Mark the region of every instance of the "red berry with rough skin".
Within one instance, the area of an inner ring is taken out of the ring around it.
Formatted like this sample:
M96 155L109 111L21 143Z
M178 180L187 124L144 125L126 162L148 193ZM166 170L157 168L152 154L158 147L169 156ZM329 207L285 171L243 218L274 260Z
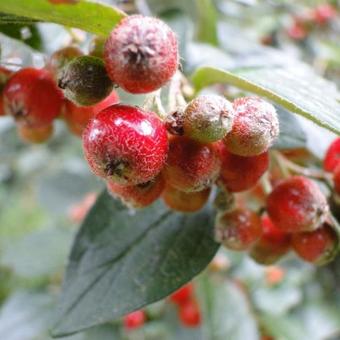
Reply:
M3 91L5 86L8 80L12 73L12 71L0 66L0 116L6 115L5 114L4 106Z
M217 184L219 184L230 192L239 192L247 190L255 186L258 181L267 170L269 165L269 155L267 151L259 155L248 157L239 156L229 152L223 143L219 143L222 164L220 176Z
M43 126L42 127L34 128L28 126L22 125L18 125L17 127L17 131L20 138L25 142L39 144L47 141L53 134L54 129L52 124L49 125Z
M163 191L165 186L165 182L162 176L160 175L153 180L149 181L149 182L131 186L125 186L112 182L107 182L107 187L110 194L114 197L121 199L121 201L129 207L134 208L143 208L150 205L159 198Z
M83 134L83 147L85 156L92 171L98 176L122 185L135 185L145 183L155 178L160 172L164 166L168 150L168 144L167 133L163 123L160 120L153 112L145 112L141 108L118 104L116 104L98 113L95 118L91 120Z
M185 303L179 306L178 315L179 315L179 319L184 326L189 327L198 327L201 323L201 314L199 306L197 302L191 299Z
M118 94L114 91L112 91L111 94L102 101L92 106L77 106L72 102L66 99L63 113L63 117L69 128L71 132L78 136L82 136L84 130L89 122L96 114L110 106L118 103L119 99Z
M174 74L178 68L179 63L177 39L175 34L165 23L158 19L150 17L144 17L140 15L133 15L125 18L114 28L105 44L104 57L107 70L112 81L130 93L146 93L154 91L166 84Z
M224 140L227 148L231 153L246 157L258 155L268 150L278 136L279 134L279 123L277 114L274 106L260 98L256 97L245 97L236 99L233 103L235 113L235 117L232 129L230 133L228 133Z
M209 197L211 189L207 188L201 191L195 192L184 192L174 188L169 185L167 185L162 195L162 197L166 205L172 209L183 212L194 212L199 210L203 208L207 201Z
M234 118L234 112L232 103L220 96L214 95L201 95L192 100L185 109L183 117L183 130L185 136L203 143L215 142L224 138L229 131L231 130Z
M340 164L340 138L338 137L329 146L325 155L323 166L325 170L329 172L333 172L338 164Z
M267 210L270 217L274 224L285 232L293 233L305 231L311 231L315 229L325 222L329 212L329 208L326 197L321 191L316 183L309 179L302 176L294 176L279 183L270 194L267 199Z
M324 225L314 231L310 232L306 232L294 234L292 238L292 246L296 253L304 260L318 265L322 265L327 263L333 259L338 247L338 238L336 233L331 226L326 223Z
M217 215L215 223L215 238L217 242L221 243L230 250L240 251L249 249L262 235L261 220L257 214L251 210L238 208L231 211L228 211Z
M82 51L77 47L73 46L69 46L64 48L63 48L56 51L50 56L48 60L46 65L46 69L47 69L51 72L55 79L57 79L59 73L62 68L72 60L77 57L83 55Z
M169 142L169 150L168 159L164 171L165 178L168 184L177 189L186 192L190 192L201 191L206 188L211 186L219 175L221 164L219 156L218 146L215 144L205 144L199 143L186 137L172 136Z
M137 329L141 327L145 324L146 318L145 312L143 310L140 310L133 312L125 316L123 320L124 328L128 331Z
M51 124L54 119L60 114L63 100L62 92L58 89L49 71L42 69L24 68L14 74L8 81L3 91L5 110L6 114L13 116L18 124L27 126L33 128L39 128Z
M250 254L253 259L257 262L261 264L268 265L272 264L276 262L280 259L290 250L291 246L291 238L290 234L285 233L280 229L273 224L269 217L265 215L261 218L262 228L262 235L252 248Z
M287 29L287 35L292 39L298 41L304 40L308 35L309 32L308 31L306 27L301 23L297 21L293 21L295 22Z
M178 305L182 305L192 298L194 292L194 288L192 283L188 283L180 288L178 290L171 294L170 299L170 301Z
M339 195L340 195L340 162L335 169L333 173L333 177L334 187L335 192Z

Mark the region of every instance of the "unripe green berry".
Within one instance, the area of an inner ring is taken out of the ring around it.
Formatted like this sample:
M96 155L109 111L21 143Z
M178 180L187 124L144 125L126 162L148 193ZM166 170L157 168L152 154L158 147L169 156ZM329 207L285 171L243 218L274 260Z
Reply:
M63 89L65 97L75 103L76 105L85 106L93 105L99 102L109 95L113 88L113 84L107 74L103 61L98 58L90 56L82 56L72 60L72 61L65 66L58 78L58 86Z
M184 135L200 142L205 143L214 142L223 139L230 130L231 132L234 116L234 112L232 104L223 97L215 95L201 95L192 100L187 106L184 113L183 124Z

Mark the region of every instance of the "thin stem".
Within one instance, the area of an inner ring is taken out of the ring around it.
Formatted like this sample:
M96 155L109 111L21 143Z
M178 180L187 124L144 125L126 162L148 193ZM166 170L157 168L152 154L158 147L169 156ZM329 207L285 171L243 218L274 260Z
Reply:
M330 175L325 172L321 170L306 168L296 164L288 159L279 152L277 151L273 151L275 157L279 165L283 167L285 171L290 171L294 173L324 181L330 187L332 187L332 179L331 175Z
M169 93L169 97L168 101L169 111L171 112L175 111L179 108L177 107L182 107L186 106L187 103L183 95L182 90L182 84L183 76L180 71L177 71L173 77L170 84Z

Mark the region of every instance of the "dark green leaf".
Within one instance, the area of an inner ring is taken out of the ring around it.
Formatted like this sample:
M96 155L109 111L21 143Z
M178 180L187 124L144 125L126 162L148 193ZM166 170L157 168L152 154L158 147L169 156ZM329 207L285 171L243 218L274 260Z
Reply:
M0 24L0 32L1 32L6 35L17 40L19 40L31 47L35 49L40 50L42 46L42 40L39 32L36 26L35 25L19 24Z
M258 68L238 69L231 72L209 66L200 68L193 76L193 82L198 90L215 83L226 83L247 91L266 97L290 111L301 115L311 120L317 124L334 132L340 135L340 106L338 101L340 97L339 93L336 89L335 85L315 74L307 65L301 63L297 63L293 66L271 66L267 68Z
M198 292L202 302L204 319L204 325L205 335L204 339L211 340L257 340L259 336L255 317L251 312L249 304L245 295L235 284L226 281L221 278L206 275L202 275L198 281Z
M206 267L219 246L214 242L212 232L213 216L209 208L195 214L181 214L172 212L159 202L148 208L137 212L132 212L110 197L107 193L103 193L86 219L74 243L59 305L56 325L53 331L54 336L61 336L73 333L95 325L104 323L163 298L191 279Z
M100 35L108 35L114 26L123 18L125 14L116 8L102 4L94 2L81 1L76 4L60 4L56 5L50 3L46 0L11 0L9 1L0 1L0 12L20 16L27 18L41 21L57 23L66 26L78 28Z

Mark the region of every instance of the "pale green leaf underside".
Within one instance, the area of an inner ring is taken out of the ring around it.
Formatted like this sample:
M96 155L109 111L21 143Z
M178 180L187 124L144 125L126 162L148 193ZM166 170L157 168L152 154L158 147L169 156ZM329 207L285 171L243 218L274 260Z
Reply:
M113 28L125 15L122 11L114 7L90 1L81 1L76 4L52 4L45 0L2 0L0 3L0 12L21 16L41 21L54 23L77 28L99 35L108 35Z
M216 83L224 83L232 85L249 92L266 97L290 111L301 115L311 120L317 124L334 132L340 135L340 106L339 101L340 95L334 84L318 76L308 66L298 63L296 65L285 67L276 66L278 67L241 69L235 70L231 72L211 67L200 67L194 74L192 78L197 90Z

